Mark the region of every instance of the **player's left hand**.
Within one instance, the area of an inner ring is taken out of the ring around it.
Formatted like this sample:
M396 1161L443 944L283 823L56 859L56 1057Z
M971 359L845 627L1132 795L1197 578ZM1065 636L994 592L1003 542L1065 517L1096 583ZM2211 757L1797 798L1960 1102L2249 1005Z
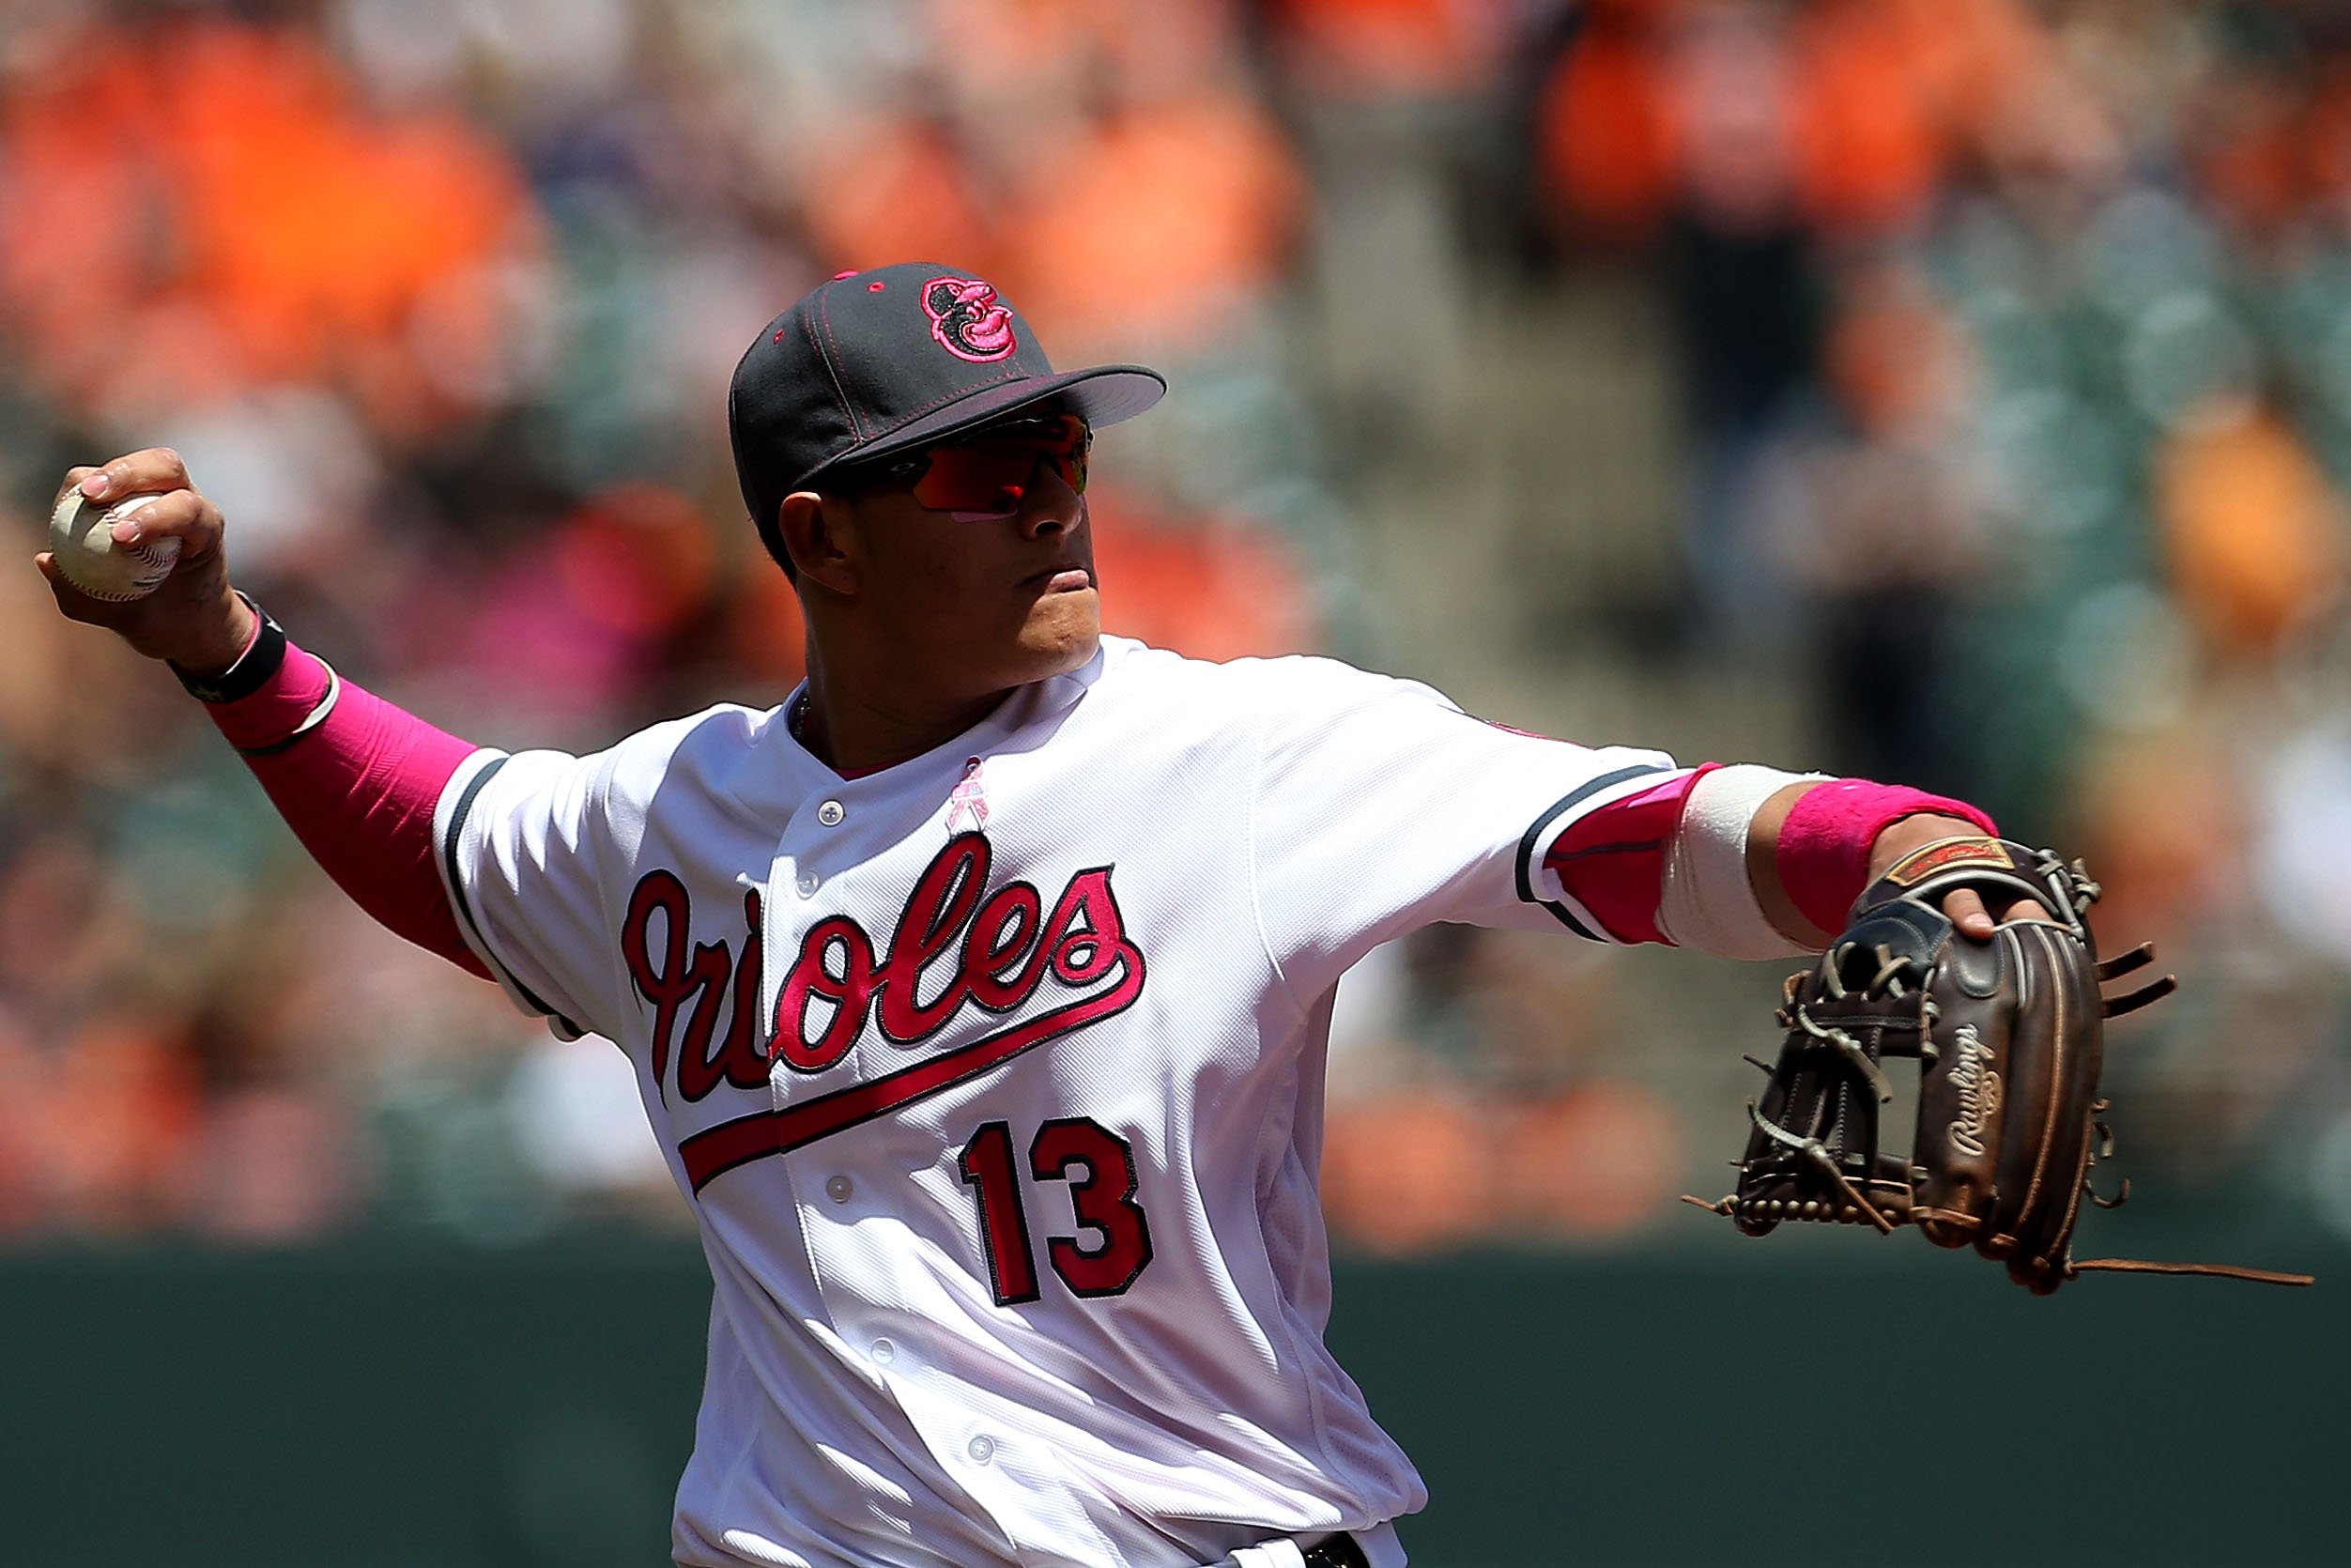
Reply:
M1867 880L1872 885L1906 853L1937 840L1954 837L1983 837L1983 829L1965 819L1941 814L1918 814L1899 819L1882 832L1872 845ZM1999 923L2014 919L2051 919L2051 913L2036 900L2021 897L1990 909L1977 890L1959 886L1946 895L1941 905L1944 914L1951 918L1961 933L1976 941L1990 941Z

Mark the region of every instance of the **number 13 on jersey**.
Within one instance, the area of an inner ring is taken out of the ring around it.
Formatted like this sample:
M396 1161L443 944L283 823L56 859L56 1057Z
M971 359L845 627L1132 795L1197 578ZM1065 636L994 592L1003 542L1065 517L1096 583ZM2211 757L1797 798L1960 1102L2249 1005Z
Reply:
M1129 1289L1153 1257L1147 1221L1134 1198L1138 1179L1131 1149L1126 1141L1088 1117L1065 1117L1045 1121L1028 1145L1028 1173L1035 1182L1065 1183L1081 1236L1049 1236L1047 1245L1052 1268L1070 1293L1083 1298L1115 1296ZM1007 1121L984 1124L958 1158L962 1179L976 1191L982 1245L988 1258L994 1299L1000 1306L1037 1300L1040 1294L1036 1259L1030 1243L1013 1135Z

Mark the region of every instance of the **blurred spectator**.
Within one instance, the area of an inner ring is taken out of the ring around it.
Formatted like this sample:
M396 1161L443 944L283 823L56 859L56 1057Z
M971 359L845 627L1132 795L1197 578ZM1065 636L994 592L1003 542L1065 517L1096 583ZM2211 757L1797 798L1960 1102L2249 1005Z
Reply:
M1989 490L1967 424L1973 391L1971 352L1963 332L1913 265L1889 259L1840 272L1842 291L1824 343L1821 399L1778 432L1760 460L1744 517L1786 598L1757 595L1748 613L1768 609L1810 628L1807 682L1821 696L1826 763L1848 773L1965 793L1974 782L1944 696L1968 684L1956 637L1963 598L1990 562Z
M2342 592L2348 540L2343 500L2292 428L2270 412L2236 403L2184 423L2157 458L2156 500L2169 574L2185 610L2214 654L2232 660L2273 658L2287 635L2306 624Z
M1471 92L1490 84L1508 45L1512 7L1498 0L1274 0L1267 8L1287 70L1311 91L1329 97L1426 98Z

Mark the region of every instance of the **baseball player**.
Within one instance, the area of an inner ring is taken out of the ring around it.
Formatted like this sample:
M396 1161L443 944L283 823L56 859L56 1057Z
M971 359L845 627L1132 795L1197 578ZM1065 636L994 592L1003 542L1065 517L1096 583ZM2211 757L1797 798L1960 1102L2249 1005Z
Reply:
M1480 722L1428 687L1309 657L1204 664L1102 633L1086 490L1093 433L1153 406L1161 377L1129 364L1056 373L1011 304L968 271L910 263L837 277L781 313L743 355L729 397L734 456L751 520L806 610L808 678L777 707L720 706L643 730L593 756L491 750L451 736L342 680L230 587L221 518L170 450L146 450L68 476L90 499L164 492L115 533L180 540L180 564L153 596L119 606L81 597L40 558L64 610L171 663L324 868L387 927L496 983L564 1037L595 1032L624 1051L677 1185L694 1209L714 1281L705 1392L673 1516L678 1563L833 1568L1403 1564L1394 1521L1423 1505L1421 1480L1323 1345L1329 1276L1316 1187L1327 1032L1337 981L1371 947L1436 920L1560 930L1591 942L1667 941L1740 958L1819 950L1872 873L1920 844L1991 831L1979 811L1914 791L1546 739ZM1970 892L1945 907L1979 938L1992 918Z

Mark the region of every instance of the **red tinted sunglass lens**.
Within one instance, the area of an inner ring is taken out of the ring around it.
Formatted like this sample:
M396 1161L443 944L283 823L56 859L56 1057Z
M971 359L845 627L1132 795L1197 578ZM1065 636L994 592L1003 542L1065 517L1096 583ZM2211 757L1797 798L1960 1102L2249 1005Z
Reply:
M938 448L929 454L927 469L912 488L915 501L929 509L988 514L1016 512L1040 461L1047 462L1073 492L1083 494L1086 484L1092 433L1081 419L1067 415L1031 431L1007 432L965 445Z
M912 494L919 504L932 510L973 512L1015 512L1034 472L1039 453L1032 450L993 447L956 447L932 452L927 469L914 484Z

